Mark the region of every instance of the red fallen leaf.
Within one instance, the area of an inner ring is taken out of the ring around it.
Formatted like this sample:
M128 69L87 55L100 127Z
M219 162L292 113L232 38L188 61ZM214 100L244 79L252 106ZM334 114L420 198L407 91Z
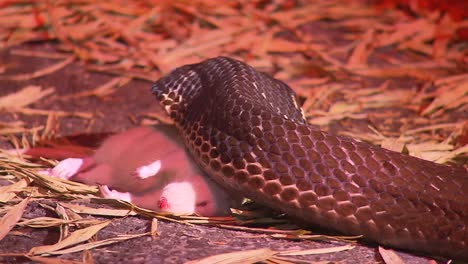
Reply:
M88 148L77 146L63 146L55 148L45 147L37 147L31 148L26 150L23 154L30 156L34 158L38 158L41 157L49 159L55 159L59 160L72 157L77 158L83 158L92 154L93 150Z
M468 122L465 122L463 126L462 132L458 139L458 144L459 146L463 146L468 144Z
M92 155L94 151L100 144L103 140L114 133L95 133L93 134L80 134L39 141L35 147L23 150L23 154L28 155L35 159L42 157L50 159L55 159L59 160L72 157L77 158L81 158Z
M468 17L468 10L466 7L466 0L415 0L417 1L409 0L382 0L378 2L378 8L381 9L389 8L402 7L406 8L418 14L422 13L426 10L432 11L437 10L441 12L446 12L456 21L460 21L467 17Z
M458 29L456 33L457 37L461 40L467 41L468 39L468 27L464 28L462 28Z
M36 23L36 28L40 28L44 27L44 26L46 22L40 11L36 8L34 8L33 11L34 15L34 19ZM50 39L50 37L48 33L49 32L45 30L41 32L44 40L46 40Z

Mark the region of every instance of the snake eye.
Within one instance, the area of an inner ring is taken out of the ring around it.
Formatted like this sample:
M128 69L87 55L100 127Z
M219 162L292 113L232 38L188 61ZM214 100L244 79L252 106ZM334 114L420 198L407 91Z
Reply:
M204 202L197 203L196 206L197 207L204 207L208 205L208 201L202 201Z

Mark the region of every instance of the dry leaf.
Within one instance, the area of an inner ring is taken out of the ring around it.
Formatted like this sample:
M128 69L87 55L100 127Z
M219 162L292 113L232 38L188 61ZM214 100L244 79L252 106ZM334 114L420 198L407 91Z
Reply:
M153 218L151 222L151 231L150 231L152 239L154 240L159 235L158 226L158 220L157 218Z
M347 66L350 68L357 66L365 65L367 64L367 60L371 53L372 53L373 49L376 44L375 35L375 31L372 27L363 35L362 39L356 46L348 60Z
M394 250L387 249L383 249L385 248L379 246L378 249L381 256L386 264L404 264L405 262L396 254Z
M70 220L66 211L65 208L60 205L61 204L56 204L55 211L58 216L62 219L66 221L68 221ZM65 237L69 236L69 226L66 224L62 225L60 225L60 234L59 241L63 240Z
M365 76L372 77L391 78L406 77L410 77L426 81L434 80L441 76L447 75L447 71L443 68L425 68L402 65L399 65L395 67L389 67L381 68L377 67L361 68L353 68L351 72Z
M446 123L444 124L439 124L431 125L420 127L413 129L406 130L404 133L406 135L411 135L415 134L420 133L431 131L435 131L441 129L446 129L452 131L454 131L463 126L463 123Z
M0 97L0 109L11 110L17 108L23 108L49 95L56 90L52 88L43 89L39 86L30 85L25 87L19 91L2 97Z
M29 202L30 198L28 197L19 203L11 207L9 211L0 219L0 241L4 238L17 223L20 219L26 207Z
M275 255L277 252L270 250L272 249L265 248L259 249L243 251L236 251L236 252L220 254L211 256L197 260L186 262L186 264L210 264L214 263L221 264L228 264L249 263L253 263L267 260L269 258Z
M383 148L397 152L402 153L405 147L405 143L401 142L399 139L391 138L387 138L383 139L380 145Z
M436 97L432 103L420 114L424 115L428 115L432 113L439 108L443 108L447 110L459 107L464 104L468 104L468 78L465 80L458 84L452 85L446 85L439 88L436 92Z
M30 57L34 57L52 59L64 59L69 57L69 55L64 53L49 52L37 50L36 50L15 49L10 51L10 54L14 55Z
M353 240L355 240L360 238L363 236L337 236L317 235L309 235L295 234L297 235L289 234L271 234L270 236L274 238L284 239L295 240L306 240L327 241L332 241L353 242Z
M0 75L0 80L6 80L23 81L44 76L52 73L61 69L72 62L74 60L74 56L71 56L66 59L58 63L49 66L45 68L31 73L14 75L10 76Z
M77 194L94 194L98 193L98 188L95 186L91 186L76 182L61 179L42 174L37 171L25 168L18 166L13 166L19 171L17 172L22 174L26 177L30 178L34 180L36 184L46 187L51 190L55 191L57 193L64 195L70 194L70 192Z
M37 263L44 264L83 264L82 262L78 261L71 260L60 258L52 258L36 256L32 256L24 255L24 256L33 261Z
M278 255L287 256L291 256L310 255L325 254L332 253L349 250L353 249L356 246L348 245L344 245L346 246L341 246L325 248L319 248L315 249L303 250L285 251L278 253Z
M4 186L0 186L0 203L6 203L10 200L16 196L16 193L23 191L25 187L29 184L27 180L25 179L21 179L16 182L12 184Z
M434 162L441 163L447 163L451 161L455 161L458 157L468 157L468 145L466 145L464 146L456 149L452 151L448 152L439 153L438 157L434 160Z
M57 243L52 245L40 246L34 247L27 253L30 255L47 255L54 254L54 252L83 242L91 238L98 232L109 224L110 224L110 220L102 223L85 228L76 230L72 233L68 237Z
M75 111L71 112L56 110L44 110L40 109L24 108L16 108L14 109L8 109L8 111L19 113L27 115L43 115L48 116L52 114L61 117L74 117L72 116L79 117L85 119L90 119L94 116L92 112L83 112Z
M452 151L454 147L453 145L443 142L437 143L439 142L425 142L423 143L411 143L406 145L410 155L434 162L436 161L447 153Z
M47 252L47 254L56 255L60 255L73 253L91 249L107 245L114 244L119 242L144 236L149 235L149 233L143 233L141 234L120 235L116 237L103 240L95 241L87 243L76 245L76 246L60 250L53 251L49 252Z
M109 95L114 93L115 92L115 88L120 87L130 82L131 78L125 77L116 77L118 78L114 78L107 82L94 89L89 90L81 92L75 94L67 95L60 97L60 99L65 100L76 99L81 97L94 96L95 96L99 98L104 98Z
M83 264L94 264L94 260L92 256L91 251L87 250L84 250L83 255Z
M83 225L87 225L87 226L95 224L100 223L100 221L93 219L68 220L59 218L49 217L34 217L36 218L27 219L22 221L18 223L18 225L23 226L27 226L33 228L46 228L66 225L73 224L77 226Z
M98 208L94 208L83 205L67 203L59 203L60 205L73 211L76 213L85 214L95 215L106 216L112 216L121 217L129 215L137 215L134 211L126 209L116 209Z

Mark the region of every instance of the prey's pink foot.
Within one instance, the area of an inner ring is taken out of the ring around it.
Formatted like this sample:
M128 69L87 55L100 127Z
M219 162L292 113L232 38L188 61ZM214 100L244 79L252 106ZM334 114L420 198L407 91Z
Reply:
M46 174L50 176L68 180L70 178L76 174L80 169L84 163L83 159L77 158L69 158L60 162L52 169L44 171L45 173L43 174Z
M159 160L157 160L145 166L138 167L134 173L136 176L142 179L146 179L146 178L154 176L158 173L161 168L161 161Z
M99 188L103 197L108 198L126 201L127 202L131 202L131 194L128 192L119 192L115 190L111 190L107 185L100 185Z

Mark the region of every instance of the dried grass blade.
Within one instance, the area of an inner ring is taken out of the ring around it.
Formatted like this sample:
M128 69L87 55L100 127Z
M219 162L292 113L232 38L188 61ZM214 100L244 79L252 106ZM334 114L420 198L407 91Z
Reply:
M93 249L94 248L112 244L127 240L141 237L149 235L149 232L145 233L139 234L124 235L120 235L116 237L103 240L96 241L78 245L70 248L48 252L48 254L53 255L59 255L68 254L81 251Z
M10 51L10 54L14 55L30 57L34 57L52 59L64 59L69 57L70 55L69 54L53 52L40 51L32 50L19 49L15 49Z
M150 231L152 239L154 240L159 235L158 228L158 220L157 218L153 218L151 222L151 231Z
M23 256L35 262L42 264L83 264L83 262L72 260L65 259L61 258L52 258L36 256L31 256L25 255Z
M91 96L95 96L101 98L103 98L115 92L115 88L120 87L126 84L130 81L131 81L131 78L125 77L116 77L105 83L93 89L81 92L75 94L67 95L60 97L60 99L64 100L68 100L72 98L76 99L77 98Z
M436 163L446 163L450 161L455 160L459 157L468 157L468 144L462 147L441 155L436 159L435 160Z
M114 209L98 208L94 208L82 205L77 204L65 203L58 203L62 206L71 210L76 213L93 215L106 216L112 216L121 217L129 215L135 215L137 214L133 211L128 209Z
M94 260L92 256L91 251L87 250L84 250L83 255L83 264L94 264Z
M283 251L278 253L279 255L286 256L291 256L310 255L325 254L332 253L349 250L350 250L356 247L351 245L350 245L346 245L344 246L330 247L326 248L322 248L303 250Z
M55 211L58 216L65 221L69 221L70 220L66 211L65 208L60 205L61 204L56 204ZM60 234L59 241L63 240L64 238L69 236L69 225L67 224L63 224L65 225L60 225Z
M375 30L372 28L366 32L362 38L362 39L356 46L348 60L347 65L349 67L359 66L366 65L367 63L368 58L371 54L373 50L373 43L375 43Z
M17 224L20 226L26 226L34 228L45 228L66 225L70 224L81 225L91 225L95 224L100 223L100 221L93 219L68 220L64 219L57 218L51 217L35 217L37 218L33 218L22 221Z
M48 115L53 114L59 117L77 117L85 119L89 119L93 118L93 113L91 112L79 112L77 111L71 112L56 110L44 110L40 109L24 108L19 108L15 109L9 109L10 112L14 112L23 114L28 115Z
M30 200L30 198L28 197L22 201L11 208L0 220L0 241L4 238L17 223L20 219L26 207Z
M71 246L81 243L89 239L102 229L106 227L111 221L107 221L102 223L78 230L74 232L69 236L63 240L57 243L52 245L40 246L32 248L28 253L30 255L36 255L53 254L51 253L65 248Z
M386 264L402 264L406 263L394 252L396 251L390 250L384 249L384 248L379 246L378 249L379 252L381 256Z
M63 195L63 194L67 194L71 192L75 194L90 194L97 193L97 186L91 186L76 182L69 181L44 175L41 174L33 170L28 169L18 165L13 165L19 175L25 176L34 180L38 184Z
M467 81L453 87L452 85L448 86L443 86L438 89L437 96L432 103L420 114L424 115L428 115L436 111L437 109L442 108L445 110L458 107L464 104L468 104L468 78Z
M272 249L265 248L261 249L249 250L246 251L227 253L215 255L200 259L187 262L186 264L210 264L214 263L221 264L228 264L249 263L253 263L267 260L269 258L274 256L277 252L270 250Z
M25 179L21 179L16 182L12 184L4 186L0 186L0 203L6 203L10 200L15 197L17 192L23 191L25 187L29 186L29 182Z
M5 75L0 75L0 80L5 80L22 81L29 80L35 78L41 77L52 73L57 71L61 69L72 62L73 61L75 57L71 56L66 59L58 63L57 63L45 68L31 73L14 75L9 76Z
M54 92L54 88L43 89L39 86L32 85L28 85L17 92L1 97L0 98L0 109L7 109L7 110L25 107L33 103L38 101Z

